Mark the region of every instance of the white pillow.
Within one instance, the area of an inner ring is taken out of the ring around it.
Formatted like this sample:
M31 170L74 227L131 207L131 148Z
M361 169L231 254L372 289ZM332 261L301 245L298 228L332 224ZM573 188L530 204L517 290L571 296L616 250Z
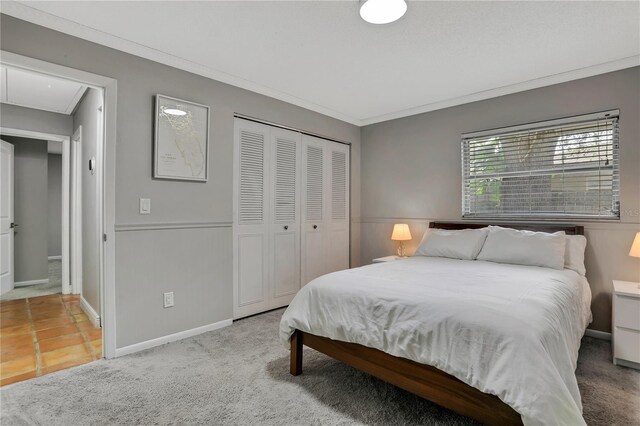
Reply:
M435 229L431 228L426 231L415 255L434 257L442 257L466 260L474 260L482 248L488 232L486 228L478 229L450 230Z
M584 262L585 250L587 242L586 238L582 235L566 235L565 263L564 268L573 270L583 276L586 274L586 270Z
M566 236L564 231L557 232L552 234L491 226L485 242L476 260L480 260L503 263L545 267L560 270L564 268L565 258Z

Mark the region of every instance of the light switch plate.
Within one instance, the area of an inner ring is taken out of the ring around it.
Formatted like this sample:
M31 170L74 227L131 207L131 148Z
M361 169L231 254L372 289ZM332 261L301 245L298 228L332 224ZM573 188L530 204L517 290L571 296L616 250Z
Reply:
M146 215L150 214L150 199L146 198L140 198L139 210L141 215Z
M164 308L174 307L174 292L167 292L165 293L164 294Z

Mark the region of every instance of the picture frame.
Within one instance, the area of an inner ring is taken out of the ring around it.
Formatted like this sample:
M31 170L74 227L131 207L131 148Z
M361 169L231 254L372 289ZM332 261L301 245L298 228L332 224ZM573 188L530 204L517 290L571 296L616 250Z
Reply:
M155 94L153 179L163 179L206 182L208 178L210 111L209 106L163 95Z

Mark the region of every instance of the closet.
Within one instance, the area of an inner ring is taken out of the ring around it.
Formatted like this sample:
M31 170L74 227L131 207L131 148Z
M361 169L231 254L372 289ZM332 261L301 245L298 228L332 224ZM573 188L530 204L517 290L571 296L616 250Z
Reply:
M301 287L320 275L349 267L349 146L298 132L240 118L235 118L234 152L233 249L234 319L287 305Z

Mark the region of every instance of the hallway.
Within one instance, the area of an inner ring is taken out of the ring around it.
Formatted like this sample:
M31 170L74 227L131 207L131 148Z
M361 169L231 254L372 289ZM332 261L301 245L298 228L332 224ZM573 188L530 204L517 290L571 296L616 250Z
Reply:
M102 329L94 327L80 307L80 296L54 294L45 296L0 302L0 315L1 319L0 338L0 386L28 379L93 361L102 358Z

